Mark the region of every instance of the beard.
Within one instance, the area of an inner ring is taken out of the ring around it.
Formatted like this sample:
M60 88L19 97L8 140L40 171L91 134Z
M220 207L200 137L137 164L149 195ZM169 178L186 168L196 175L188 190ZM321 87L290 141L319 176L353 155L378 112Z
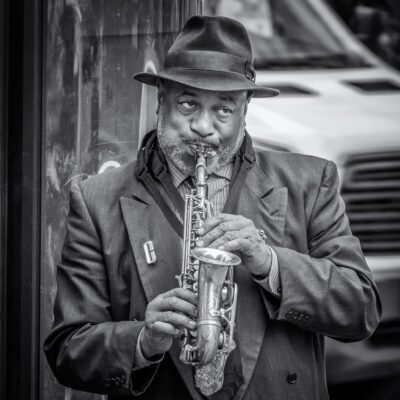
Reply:
M241 119L236 141L227 147L206 138L201 138L197 137L193 138L189 134L187 138L181 138L171 139L166 132L164 113L160 106L157 123L157 129L158 143L168 162L173 164L180 172L187 176L194 176L196 171L196 161L195 152L188 149L197 143L210 147L213 153L207 157L207 163L206 170L208 175L210 175L231 162L241 146L245 133L245 119L243 114Z

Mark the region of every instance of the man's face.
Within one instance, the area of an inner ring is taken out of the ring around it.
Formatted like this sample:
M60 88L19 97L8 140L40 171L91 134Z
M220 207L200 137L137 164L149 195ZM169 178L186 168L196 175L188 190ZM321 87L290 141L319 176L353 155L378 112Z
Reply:
M208 145L215 151L216 155L207 159L207 171L209 175L224 165L228 164L240 147L244 136L245 126L245 116L247 109L248 99L247 92L243 91L220 92L197 89L171 82L167 82L159 87L158 134L159 144L169 162L173 163L180 171L186 174L194 174L196 165L195 154L196 144L200 143Z

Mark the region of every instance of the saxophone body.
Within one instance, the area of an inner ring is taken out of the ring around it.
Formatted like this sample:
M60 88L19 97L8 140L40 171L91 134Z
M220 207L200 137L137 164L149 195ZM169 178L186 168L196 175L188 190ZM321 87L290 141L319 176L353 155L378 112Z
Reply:
M205 395L210 395L222 388L225 363L230 352L236 347L233 338L237 298L237 286L233 281L233 267L241 263L240 258L233 253L211 248L196 248L196 231L212 213L211 205L207 199L206 176L206 160L210 153L209 149L205 146L199 146L197 150L196 173L196 187L185 199L183 251L181 275L177 277L179 286L198 294L198 314L196 328L193 332L187 329L182 330L180 341L181 350L180 359L183 363L195 366L195 386Z

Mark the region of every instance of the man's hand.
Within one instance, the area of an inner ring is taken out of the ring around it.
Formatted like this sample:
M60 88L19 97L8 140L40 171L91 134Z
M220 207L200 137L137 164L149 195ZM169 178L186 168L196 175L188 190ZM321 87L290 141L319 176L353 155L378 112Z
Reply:
M180 329L185 328L192 330L195 328L196 322L192 318L196 319L197 315L197 295L189 291L182 288L175 288L156 297L148 304L145 315L145 325L141 335L141 348L144 356L148 358L168 351L172 345L173 339L179 337Z
M199 237L197 244L198 247L210 247L228 251L240 251L243 263L252 274L260 276L267 276L269 272L271 263L271 253L268 246L264 243L252 221L240 215L224 214L222 213L206 220L202 227L197 230Z

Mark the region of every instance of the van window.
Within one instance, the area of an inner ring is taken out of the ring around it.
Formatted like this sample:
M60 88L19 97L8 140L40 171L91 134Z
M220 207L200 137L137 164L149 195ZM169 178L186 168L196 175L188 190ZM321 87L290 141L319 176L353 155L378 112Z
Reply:
M256 69L309 68L343 68L368 66L367 62L362 55L351 51L344 42L326 24L309 0L210 0L206 4L206 12L210 15L221 15L233 18L242 22L248 31L252 45Z

